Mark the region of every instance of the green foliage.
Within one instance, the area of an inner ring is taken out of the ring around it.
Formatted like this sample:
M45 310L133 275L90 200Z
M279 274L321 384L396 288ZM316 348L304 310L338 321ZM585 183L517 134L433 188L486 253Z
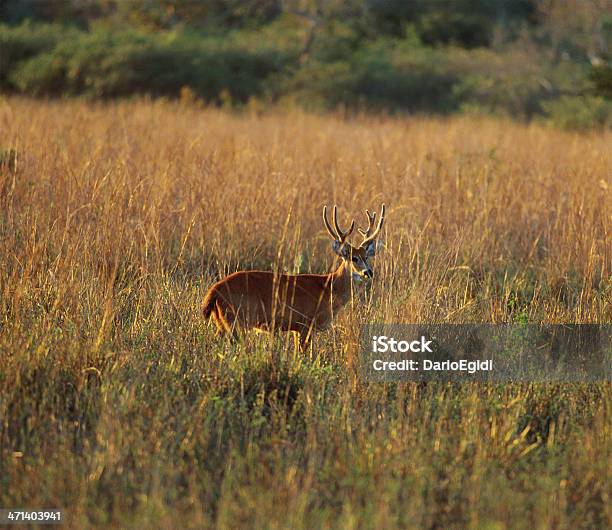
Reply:
M517 0L510 2L503 0L454 0L450 2L443 0L412 0L408 2L401 0L367 0L363 2L355 1L349 2L342 15L365 34L373 38L384 36L406 37L406 29L412 26L417 28L420 40L429 45L436 45L454 44L470 48L490 45L496 28L500 26L510 34L518 25L536 23L536 4L531 0Z
M284 92L296 94L299 101L308 106L333 107L340 105L359 108L363 107L380 109L446 112L456 107L456 103L452 98L452 86L458 78L445 54L425 48L407 45L388 39L380 39L345 55L344 59L326 61L317 57L303 65L299 70L285 80ZM327 51L322 56L327 58Z
M458 44L470 47L488 46L492 37L493 26L489 24L487 18L477 11L467 16L452 10L446 11L439 10L428 14L419 21L420 34L426 44Z
M541 109L539 103L545 92L536 77L528 74L521 76L513 76L497 69L491 74L473 72L464 76L453 88L453 95L460 103L461 110L466 111L477 110L482 113L495 114L500 114L516 118L527 119L531 117Z
M178 95L182 87L189 86L201 96L215 102L223 90L228 91L235 100L244 101L251 95L259 95L264 79L280 67L284 58L272 50L250 50L243 47L224 44L221 39L205 38L186 32L161 35L135 30L114 31L100 25L89 32L78 32L73 39L60 42L53 48L20 62L9 75L8 84L21 92L34 95L83 94L96 97L126 96L135 93L149 93L155 95Z
M612 66L608 64L594 65L589 75L589 79L593 86L593 92L597 95L604 97L608 99L612 99Z
M457 79L447 56L425 48L419 48L383 41L379 41L361 50L353 57L352 66L357 76L354 93L375 105L388 106L410 110L429 110L444 112L453 108L456 103L450 98L452 85Z
M142 27L161 29L168 29L180 24L186 23L199 27L204 24L228 27L238 27L269 22L279 15L281 10L279 0L208 0L204 1L182 0L142 0L136 1L114 0L54 0L50 1L32 0L4 0L0 4L0 17L15 24L28 19L43 21L55 21L77 23L83 27L101 18L121 19Z
M551 122L555 125L565 129L584 130L608 126L612 126L612 101L596 96L564 96L560 98L543 104L544 109Z
M33 57L51 50L62 40L69 40L74 36L74 31L56 24L33 24L28 21L23 24L15 27L0 25L0 87L6 86L8 76L17 66L21 62Z
M123 97L135 94L176 97L189 93L191 99L230 107L256 101L260 104L290 100L312 109L332 109L338 106L353 109L445 113L460 111L509 116L526 120L543 115L559 126L581 129L609 124L607 104L599 98L611 99L611 66L602 59L593 66L588 61L584 32L554 39L550 30L541 28L526 41L524 30L541 24L532 1L460 0L443 10L444 2L354 1L321 5L298 11L273 1L184 3L167 0L154 0L141 4L122 2L92 3L80 10L68 1L62 10L21 11L9 1L4 10L16 21L26 11L37 19L78 21L81 27L25 21L19 26L0 25L0 90L39 96L84 96L96 98ZM601 35L610 33L604 16Z

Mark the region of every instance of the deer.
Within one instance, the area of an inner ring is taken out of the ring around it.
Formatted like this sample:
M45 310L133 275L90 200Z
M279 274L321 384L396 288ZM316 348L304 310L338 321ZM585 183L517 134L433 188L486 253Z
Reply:
M310 342L315 332L323 331L330 326L337 313L347 304L355 288L373 279L373 270L370 262L380 247L379 235L385 221L385 206L383 203L377 225L376 214L366 210L368 225L367 230L357 229L363 238L357 247L347 242L355 227L354 218L348 230L344 231L339 226L337 204L333 208L333 228L328 219L326 204L323 209L323 220L325 228L332 239L332 250L340 259L338 266L329 274L290 274L258 270L242 270L226 276L210 287L205 296L202 306L204 317L214 322L217 336L229 335L235 338L237 329L245 330L252 329L268 332L279 330L298 333L299 337L299 347L302 351Z

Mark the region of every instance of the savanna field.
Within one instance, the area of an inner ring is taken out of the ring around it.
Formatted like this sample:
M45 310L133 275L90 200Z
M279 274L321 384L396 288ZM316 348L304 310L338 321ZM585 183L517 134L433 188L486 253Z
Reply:
M3 98L0 107L0 508L64 508L67 527L209 528L382 528L587 529L611 527L611 384L534 384L368 383L355 368L360 327L367 322L487 322L612 323L611 132L570 133L544 127L476 117L435 118L310 115L295 109L231 113L186 103L138 99L110 104ZM200 305L208 287L224 275L245 268L306 272L330 272L335 260L321 218L322 205L338 203L344 226L353 217L363 227L366 208L375 210L387 203L387 220L371 290L349 304L330 330L317 335L309 352L297 353L290 337L247 334L234 344L216 337L213 326L201 317Z

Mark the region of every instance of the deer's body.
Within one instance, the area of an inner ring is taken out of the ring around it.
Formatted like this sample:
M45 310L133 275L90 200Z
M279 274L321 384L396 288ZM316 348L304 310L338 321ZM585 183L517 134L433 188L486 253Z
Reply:
M299 332L302 344L313 331L321 331L328 327L335 316L349 300L351 289L351 279L346 267L342 262L335 272L328 274L308 274L290 275L264 271L240 271L230 275L215 284L209 289L204 302L204 316L213 318L219 332L231 332L235 327L244 328L255 328L267 331L278 330Z
M367 214L371 225L364 234L364 241L360 247L353 247L345 241L354 228L354 220L348 232L344 233L338 228L336 207L334 210L335 233L330 226L324 209L324 218L326 227L334 239L334 249L341 259L340 265L330 274L305 274L291 275L266 271L240 271L227 276L210 287L203 302L203 312L205 317L213 319L219 334L232 333L238 328L243 329L253 328L268 331L280 330L299 332L302 347L315 331L322 331L329 326L335 316L349 300L354 285L372 277L372 271L367 260L375 253L375 238L381 228L384 216L384 205L376 233L372 234L372 226L375 215Z

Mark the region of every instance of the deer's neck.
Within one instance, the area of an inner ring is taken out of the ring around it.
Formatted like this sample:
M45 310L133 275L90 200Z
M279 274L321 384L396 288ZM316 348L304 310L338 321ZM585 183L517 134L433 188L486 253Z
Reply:
M350 298L352 289L351 278L351 274L349 268L345 262L341 260L339 265L334 272L330 273L330 293L333 305L342 306L346 304Z

